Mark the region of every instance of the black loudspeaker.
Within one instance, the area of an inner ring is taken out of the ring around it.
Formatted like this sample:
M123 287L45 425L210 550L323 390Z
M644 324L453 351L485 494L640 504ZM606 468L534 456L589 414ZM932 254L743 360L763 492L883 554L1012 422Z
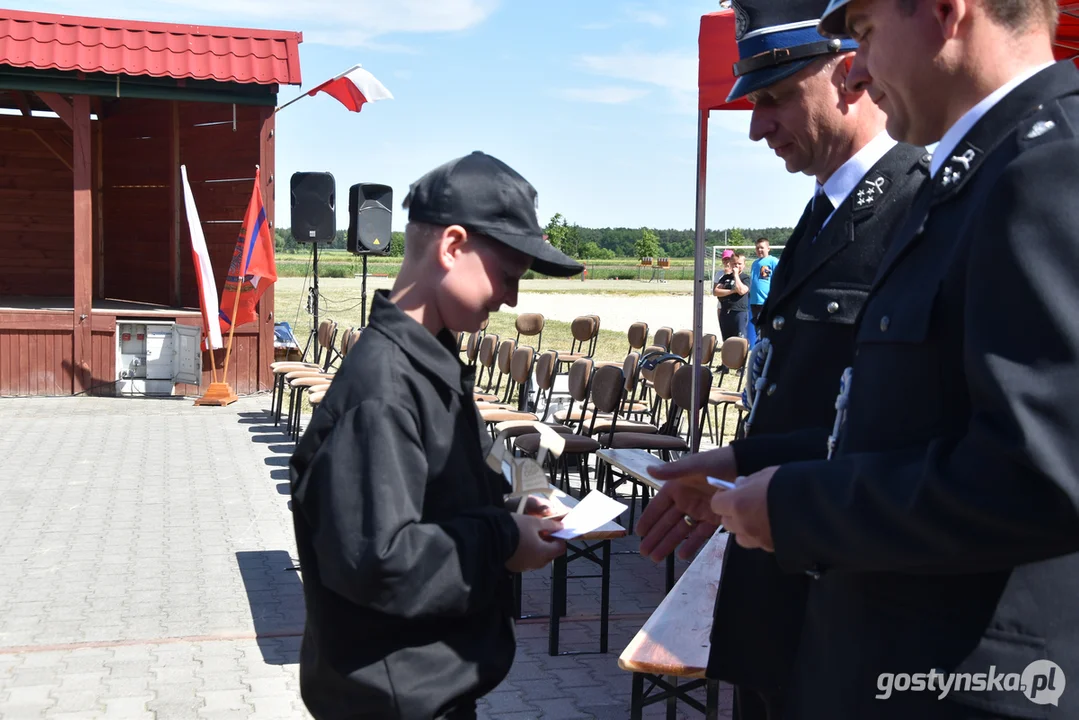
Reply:
M332 174L321 172L297 172L291 176L291 230L295 241L303 243L328 243L333 241L336 233L335 180Z
M349 252L358 255L387 253L390 249L393 194L392 188L386 185L370 183L361 183L351 186L349 194L349 207L350 219L347 235L347 248Z

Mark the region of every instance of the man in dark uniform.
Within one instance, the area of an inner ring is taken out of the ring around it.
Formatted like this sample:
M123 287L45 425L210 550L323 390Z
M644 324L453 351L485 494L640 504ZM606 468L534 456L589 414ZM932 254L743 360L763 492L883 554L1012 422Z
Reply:
M816 192L790 237L758 321L762 337L754 353L755 371L748 382L758 384L746 438L718 451L744 475L779 462L773 434L807 431L823 450L832 423L840 375L853 359L855 323L885 249L888 234L900 224L915 193L927 177L928 157L924 149L895 143L884 131L885 116L865 93L845 85L854 45L850 39L822 40L815 26L828 0L788 2L737 0L733 5L739 19L740 74L729 99L747 96L754 104L749 136L756 141L765 140L785 162L787 170L815 176ZM728 544L716 607L708 675L736 684L736 718L781 718L804 613L808 579L803 575L785 575L771 554ZM668 495L678 490L674 485L652 501L640 520L641 552L657 561L671 552L691 529ZM688 558L717 528L706 522L680 552ZM786 51L796 62L773 59L772 50Z
M859 0L835 1L821 24L824 32L849 31L861 44L849 83L866 89L885 111L891 135L918 143L939 140L928 182L889 248L861 316L845 423L834 459L771 467L741 481L737 490L714 494L709 507L744 546L772 549L784 570L814 575L796 670L792 718L954 719L1079 717L1079 601L1079 237L1079 73L1070 62L1054 64L1051 47L1058 7L1052 0Z
M460 363L452 330L476 331L501 304L516 305L518 279L530 267L540 273L568 277L582 268L544 240L536 215L536 192L526 180L498 159L475 152L435 169L412 185L404 206L409 209L404 262L391 292L376 293L369 326L347 356L290 461L294 520L307 612L300 662L301 694L309 710L319 720L475 718L475 700L496 687L508 673L515 653L511 573L541 567L565 551L564 543L548 536L561 525L547 517L542 502L532 502L524 514L510 513L504 506L505 481L484 462L491 444L473 399L474 370Z

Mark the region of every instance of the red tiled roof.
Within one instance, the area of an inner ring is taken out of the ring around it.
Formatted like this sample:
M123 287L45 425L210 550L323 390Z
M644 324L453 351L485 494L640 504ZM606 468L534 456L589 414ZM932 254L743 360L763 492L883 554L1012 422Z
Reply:
M101 19L0 9L0 65L30 68L193 79L266 84L301 84L298 44L303 40L302 33Z

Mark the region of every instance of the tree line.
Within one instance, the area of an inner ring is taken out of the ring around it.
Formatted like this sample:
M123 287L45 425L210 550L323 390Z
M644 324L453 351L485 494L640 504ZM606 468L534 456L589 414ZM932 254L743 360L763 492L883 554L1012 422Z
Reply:
M559 213L555 213L543 231L551 243L572 257L585 260L598 259L655 257L692 258L694 253L694 230L684 230L649 228L589 228L570 223ZM767 237L773 246L785 244L793 229L789 227L766 228L729 228L722 230L707 230L705 236L706 245L752 246L759 237ZM297 242L288 228L276 230L276 249L280 252L291 252L308 249L309 245ZM404 233L394 231L391 236L389 256L402 257L404 252ZM346 230L338 230L333 242L320 247L346 250Z

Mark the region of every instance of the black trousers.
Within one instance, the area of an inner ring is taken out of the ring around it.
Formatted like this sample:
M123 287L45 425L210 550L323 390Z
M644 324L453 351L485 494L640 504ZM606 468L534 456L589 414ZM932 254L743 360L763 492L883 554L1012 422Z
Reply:
M762 692L744 686L734 685L734 695L733 720L783 720L785 701L782 695Z
M746 310L736 311L724 311L721 307L718 312L718 317L722 340L735 336L745 338L747 335L747 327L749 314Z

